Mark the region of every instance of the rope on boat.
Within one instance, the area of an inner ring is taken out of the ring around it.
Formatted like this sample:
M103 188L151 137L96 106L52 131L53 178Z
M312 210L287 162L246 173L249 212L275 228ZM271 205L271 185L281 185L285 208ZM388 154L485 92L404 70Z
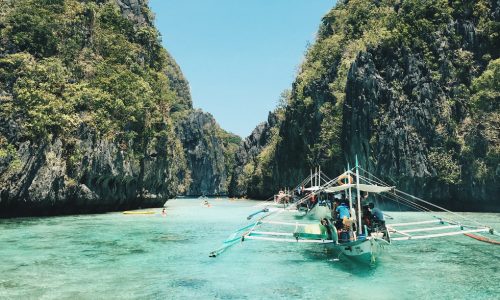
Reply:
M500 243L499 241L495 241L490 239L488 239L478 236L468 233L464 233L464 235L465 235L478 240L481 241L500 245Z
M429 202L414 196L406 193L400 190L395 189L395 190L404 195L427 204L431 206L435 207L441 210L455 215L472 222L479 224L479 225L487 227L487 225L481 223L461 215ZM425 208L424 207L417 204L412 201L409 200L404 198L399 195L390 195L396 197L402 200L404 199L405 201L413 203L411 204L413 205L417 205L423 208ZM372 176L385 185L390 186L388 185L372 174L365 170L360 167L361 169L367 173ZM430 212L431 210L427 208L424 209ZM365 177L364 176L365 181L366 179L371 180Z
M405 206L416 210L422 212L426 213L430 213L430 211L422 209L423 208L418 207L419 205L415 203L403 198L405 200L410 202L408 204L399 202L399 198L398 200L396 196L396 199L391 198L390 196L395 196L391 194L378 194L382 197L392 201L396 202Z
M468 218L464 216L458 214L436 205L424 200L406 193L402 191L398 190L397 191L407 196L423 202L427 204L438 208L449 213L456 215L465 219L469 221L471 221L480 225L483 226L487 227L487 226L474 220Z

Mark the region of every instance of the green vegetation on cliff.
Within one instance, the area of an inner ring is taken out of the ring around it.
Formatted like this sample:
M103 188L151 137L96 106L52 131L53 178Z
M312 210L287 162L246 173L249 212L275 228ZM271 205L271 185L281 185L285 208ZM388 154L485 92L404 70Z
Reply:
M78 149L76 133L82 124L93 127L98 139L107 139L120 144L132 160L141 159L148 144L153 138L164 143L166 149L158 154L172 162L170 168L185 168L185 161L173 157L183 157L181 144L174 132L174 123L171 113L191 109L190 95L180 95L175 85L179 85L180 70L162 46L159 32L152 26L138 26L122 15L118 6L114 2L98 3L92 1L52 0L25 0L19 1L1 0L0 28L1 32L0 55L0 92L2 92L0 118L21 121L23 138L38 143L58 137L65 143L68 162L78 162ZM177 182L171 182L171 189L176 190ZM169 77L178 81L173 84Z
M220 134L223 141L223 152L224 156L225 168L227 172L227 182L226 191L234 173L235 153L242 141L242 138L238 135L231 133L233 132L228 132L220 128Z
M165 49L159 44L158 33L154 27L141 28L136 31L131 21L124 18L114 4L110 3L100 6L92 2L82 5L78 1L21 1L12 14L5 17L6 28L2 30L2 38L18 46L21 53L6 55L0 60L0 72L5 89L13 91L13 106L3 112L11 115L20 114L26 118L25 134L35 139L45 139L50 134L67 137L81 121L93 125L101 137L111 138L117 135L126 138L133 137L139 133L149 135L156 133L155 124L168 120L167 114L174 101L173 93L168 89L169 81L166 75L161 72L166 62Z

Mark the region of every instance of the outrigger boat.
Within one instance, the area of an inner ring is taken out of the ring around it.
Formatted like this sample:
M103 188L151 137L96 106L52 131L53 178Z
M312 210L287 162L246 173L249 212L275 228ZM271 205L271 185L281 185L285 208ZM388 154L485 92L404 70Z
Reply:
M337 248L341 253L350 258L369 264L374 263L386 247L397 241L423 239L465 234L478 239L495 243L500 243L473 235L480 232L500 236L498 232L489 226L477 222L399 190L385 183L359 166L356 159L356 167L321 185L317 185L310 189L311 193L279 210L271 211L265 208L249 216L248 219L259 213L268 213L254 223L237 230L226 240L220 248L210 253L210 257L217 257L233 244L249 240L296 243L308 243ZM309 224L305 223L280 221L278 217L286 213L297 213L297 207L310 200L312 195L317 197L321 194L337 194L344 191L348 198L351 217L343 220L336 220L336 227L328 216L321 215L321 224ZM374 218L368 221L362 220L361 209L361 192L371 193L393 201L429 215L430 220L415 222L386 224L384 219ZM436 215L436 210L455 216L456 220L446 217L440 217ZM413 234L427 231L439 233L419 235ZM352 197L353 188L357 195L355 202ZM273 227L272 231L262 231L266 227ZM435 227L429 227L432 223L440 225ZM365 176L358 174L361 169ZM419 228L411 228L419 225Z
M320 182L327 183L332 180L322 173L320 167L315 169L315 173L313 173L311 168L311 174L298 185L295 188L291 189L286 188L280 191L272 197L267 200L255 205L255 207L267 209L272 212L283 209L287 209L287 211L296 211L306 213L303 215L312 214L318 217L322 216L326 216L330 214L330 210L326 211L320 208L321 206L325 206L326 202L319 201L315 203L312 201L305 201L298 203L298 200L311 191L317 191L321 187L319 186ZM287 208L287 205L291 204L296 203L296 210ZM318 206L313 204L321 204ZM310 187L308 185L310 181Z

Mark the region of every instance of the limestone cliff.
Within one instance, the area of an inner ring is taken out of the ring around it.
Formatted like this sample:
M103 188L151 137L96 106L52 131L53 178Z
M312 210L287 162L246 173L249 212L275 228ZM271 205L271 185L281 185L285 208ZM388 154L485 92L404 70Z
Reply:
M276 134L274 130L278 123L276 115L270 112L268 118L268 122L263 122L257 126L238 148L235 153L234 174L231 181L229 191L231 196L241 197L246 196L258 198L259 196L262 197L257 191L253 192L248 189L252 187L251 183L252 179L251 177L254 168L258 163L258 157L269 144L273 135Z
M176 131L181 141L186 154L187 164L187 169L190 175L191 181L190 187L184 193L184 195L227 195L233 167L232 157L234 157L234 145L242 140L237 138L233 141L228 140L228 136L234 136L223 131L216 122L212 115L208 113L204 113L200 110L196 110L191 113L184 119L177 124ZM186 176L185 172L182 172L177 175L181 181Z
M83 4L75 1L19 1L1 0L0 25L2 39L0 45L0 163L0 217L92 213L162 206L168 198L183 192L189 184L189 176L178 179L177 173L186 169L186 162L180 140L174 132L174 122L169 114L192 108L188 84L174 60L158 43L156 29L152 27L146 0L114 1L118 6L110 5L108 1L87 1ZM26 15L35 15L34 22L23 24ZM55 24L55 20L68 25L64 28ZM116 13L117 8L130 23ZM30 35L36 30L40 36ZM16 36L28 37L20 41Z
M371 49L364 53L360 53L350 68L347 81L342 140L344 159L352 161L352 157L357 154L361 165L365 166L369 172L414 195L440 203L450 209L472 211L477 210L496 211L500 209L500 203L494 201L500 191L495 176L486 181L474 177L474 164L468 164L463 147L479 148L485 147L484 133L476 132L479 123L473 119L468 111L470 104L469 99L459 96L460 84L468 84L456 76L457 62L445 58L440 63L439 69L444 75L440 81L432 77L432 70L426 66L423 54L406 49L389 55L380 56L380 49ZM456 31L463 31L459 50L474 53L477 73L483 72L486 66L486 62L480 59L487 51L480 45L485 45L470 22L460 21L454 24ZM455 49L442 50L443 57L453 57ZM466 141L476 135L474 140ZM443 160L448 162L443 166Z
M189 83L183 74L181 69L172 56L168 51L166 51L167 65L165 72L171 82L169 88L175 93L176 99L175 105L171 108L172 112L175 112L192 109L192 99L191 97ZM133 22L136 27L143 27L152 26L153 17L149 7L148 6L148 0L114 0L118 6L119 6L124 17ZM104 1L96 1L99 2L106 2Z
M132 156L127 148L132 146L133 141L119 144L105 140L96 139L95 130L83 124L78 131L78 161L68 161L68 150L61 139L57 138L38 144L18 139L17 125L9 121L2 131L12 144L19 144L18 154L21 168L17 169L8 168L11 157L7 156L0 160L0 218L20 216L52 215L86 213L92 213L152 207L161 207L168 199L176 194L177 180L172 174L171 170L175 165L184 164L182 160L169 156L166 152L179 151L174 147L165 147L166 143L165 139L152 139L143 150L144 158L138 159Z
M493 87L499 83L491 74L496 71L494 63L498 57L499 1L444 1L406 0L395 4L390 1L348 0L340 1L322 20L315 44L308 49L305 62L301 65L278 129L279 134L272 139L258 156L268 151L272 153L272 163L259 162L253 169L248 164L249 178L260 179L250 183L247 191L258 190L254 195L264 198L282 187L293 186L315 166L320 164L328 176L341 173L349 162L352 166L356 154L366 170L401 189L454 210L485 211L500 211L500 204L497 196L500 191L499 124L498 99L496 91L483 92L480 87L491 81ZM485 75L484 79L481 86L477 81Z

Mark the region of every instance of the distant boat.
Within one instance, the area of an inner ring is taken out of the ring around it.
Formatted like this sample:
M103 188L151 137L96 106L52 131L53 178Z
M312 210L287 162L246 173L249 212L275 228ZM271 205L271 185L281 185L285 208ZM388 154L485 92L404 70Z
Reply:
M138 214L155 214L155 211L146 211L142 212L136 211L124 211L123 214L129 214L133 215Z

